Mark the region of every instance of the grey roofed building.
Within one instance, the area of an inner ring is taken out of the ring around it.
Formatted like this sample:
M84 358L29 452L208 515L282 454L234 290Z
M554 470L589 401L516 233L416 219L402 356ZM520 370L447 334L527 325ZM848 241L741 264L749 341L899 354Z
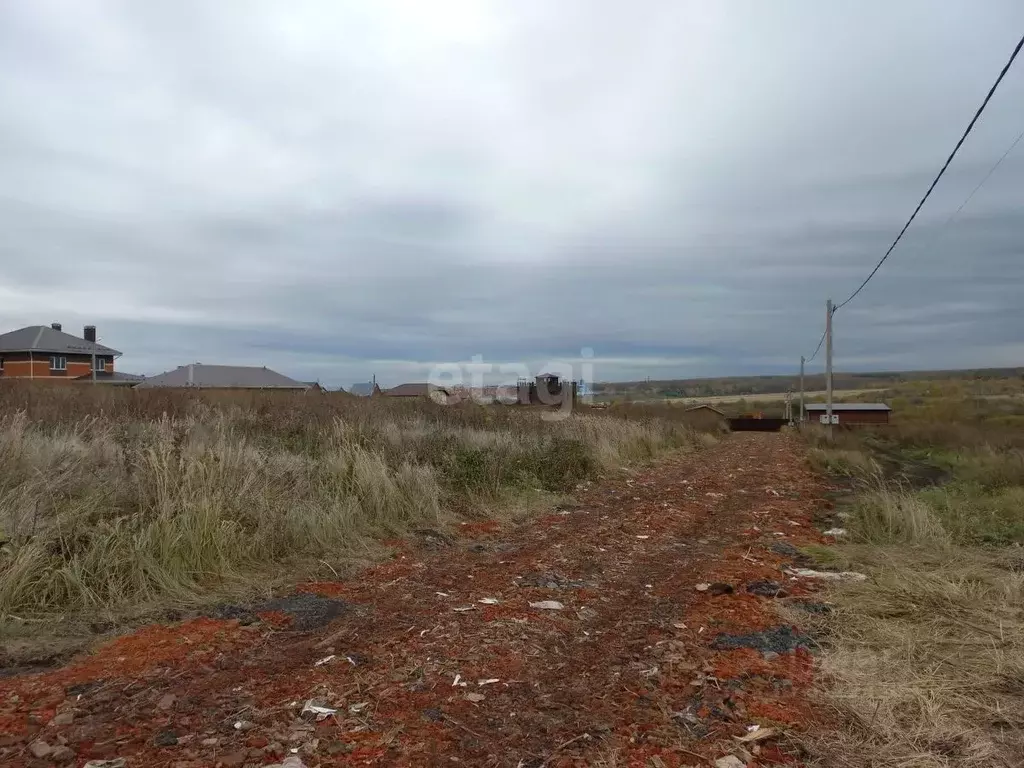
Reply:
M435 392L439 393L443 396L447 396L450 393L442 387L438 387L428 383L405 383L384 391L383 394L389 397L427 397Z
M137 388L157 388L161 387L215 389L256 389L307 390L307 385L264 367L213 365L194 363L146 379L138 384Z
M832 411L891 411L891 407L883 403L832 403ZM803 407L808 411L818 411L825 412L828 406L824 403L808 403Z
M121 352L98 343L74 336L49 326L29 326L0 335L0 352L39 352L57 354L94 354L108 356L120 356Z
M115 386L133 387L145 380L145 377L140 375L121 372L104 371L81 375L75 378L76 381L88 381L95 380L97 384L105 384Z

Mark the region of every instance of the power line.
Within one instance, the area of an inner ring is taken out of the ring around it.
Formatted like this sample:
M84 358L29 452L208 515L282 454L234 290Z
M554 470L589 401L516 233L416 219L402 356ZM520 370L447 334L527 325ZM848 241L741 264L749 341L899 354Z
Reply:
M855 298L873 277L892 252L912 223L970 133L986 107L1020 51L1024 44L1024 36L1022 36L1002 70L949 156L910 217L886 252L868 276L852 294L834 309L839 310Z
M1011 153L1024 137L1024 130L1022 130L1010 146L989 170L977 185L943 225L943 229L956 218L973 197L988 180L1002 163Z
M807 363L811 362L820 350L825 338L827 332L827 328L826 331L823 331L822 335L813 354L804 361Z
M969 203L974 196L989 179L1003 162L1014 150L1024 137L1023 129L1007 149L972 190L958 207L933 234L926 244L922 245L922 249L929 249L941 238L949 226Z

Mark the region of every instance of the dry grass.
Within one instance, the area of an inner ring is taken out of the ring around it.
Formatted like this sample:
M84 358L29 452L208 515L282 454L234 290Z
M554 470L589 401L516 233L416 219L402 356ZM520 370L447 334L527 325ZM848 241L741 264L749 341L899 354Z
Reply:
M820 660L829 687L823 696L836 710L844 727L813 744L821 765L836 766L922 768L1019 765L1024 749L1024 575L1016 570L1022 562L1007 556L979 551L860 547L852 559L872 576L868 583L846 587L831 596L838 610L827 622L829 643Z
M707 440L679 422L578 413L563 421L543 421L536 410L477 406L443 407L425 403L385 403L351 398L287 394L201 397L195 394L95 391L91 388L29 391L4 387L0 393L0 616L114 611L142 604L200 599L261 581L272 570L320 561L337 564L372 553L380 540L421 527L442 528L455 520L479 515L521 517L597 474L676 450L694 450Z
M822 702L836 711L836 730L816 736L808 745L820 766L928 768L1021 765L1024 752L1024 554L1024 461L1015 446L1019 437L984 419L931 421L910 410L907 421L882 434L845 434L834 449L818 443L811 451L815 463L852 481L860 493L847 510L850 543L821 552L822 558L869 574L868 582L834 588L828 596L837 609L822 620L823 651L820 658L827 685L821 692ZM916 489L906 481L924 464L942 469L941 484ZM934 402L922 406L934 414Z

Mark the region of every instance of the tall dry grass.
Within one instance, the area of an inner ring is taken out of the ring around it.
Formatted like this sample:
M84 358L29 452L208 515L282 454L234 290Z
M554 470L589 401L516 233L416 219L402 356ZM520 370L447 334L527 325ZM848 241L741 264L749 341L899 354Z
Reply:
M576 414L563 421L547 422L530 409L381 402L339 396L153 393L70 387L50 391L0 387L0 615L108 609L167 599L187 600L236 585L280 564L311 559L333 561L363 553L379 539L398 536L416 527L438 527L514 500L519 494L564 493L594 475L673 450L693 450L706 440L684 425L659 419Z

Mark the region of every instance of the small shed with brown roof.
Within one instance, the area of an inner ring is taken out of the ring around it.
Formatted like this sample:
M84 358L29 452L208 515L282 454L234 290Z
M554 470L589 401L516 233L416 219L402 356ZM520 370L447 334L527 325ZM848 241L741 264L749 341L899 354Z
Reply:
M708 404L699 404L685 409L684 416L684 421L689 425L696 429L705 430L711 430L724 429L727 421L727 417L725 413L718 409Z

